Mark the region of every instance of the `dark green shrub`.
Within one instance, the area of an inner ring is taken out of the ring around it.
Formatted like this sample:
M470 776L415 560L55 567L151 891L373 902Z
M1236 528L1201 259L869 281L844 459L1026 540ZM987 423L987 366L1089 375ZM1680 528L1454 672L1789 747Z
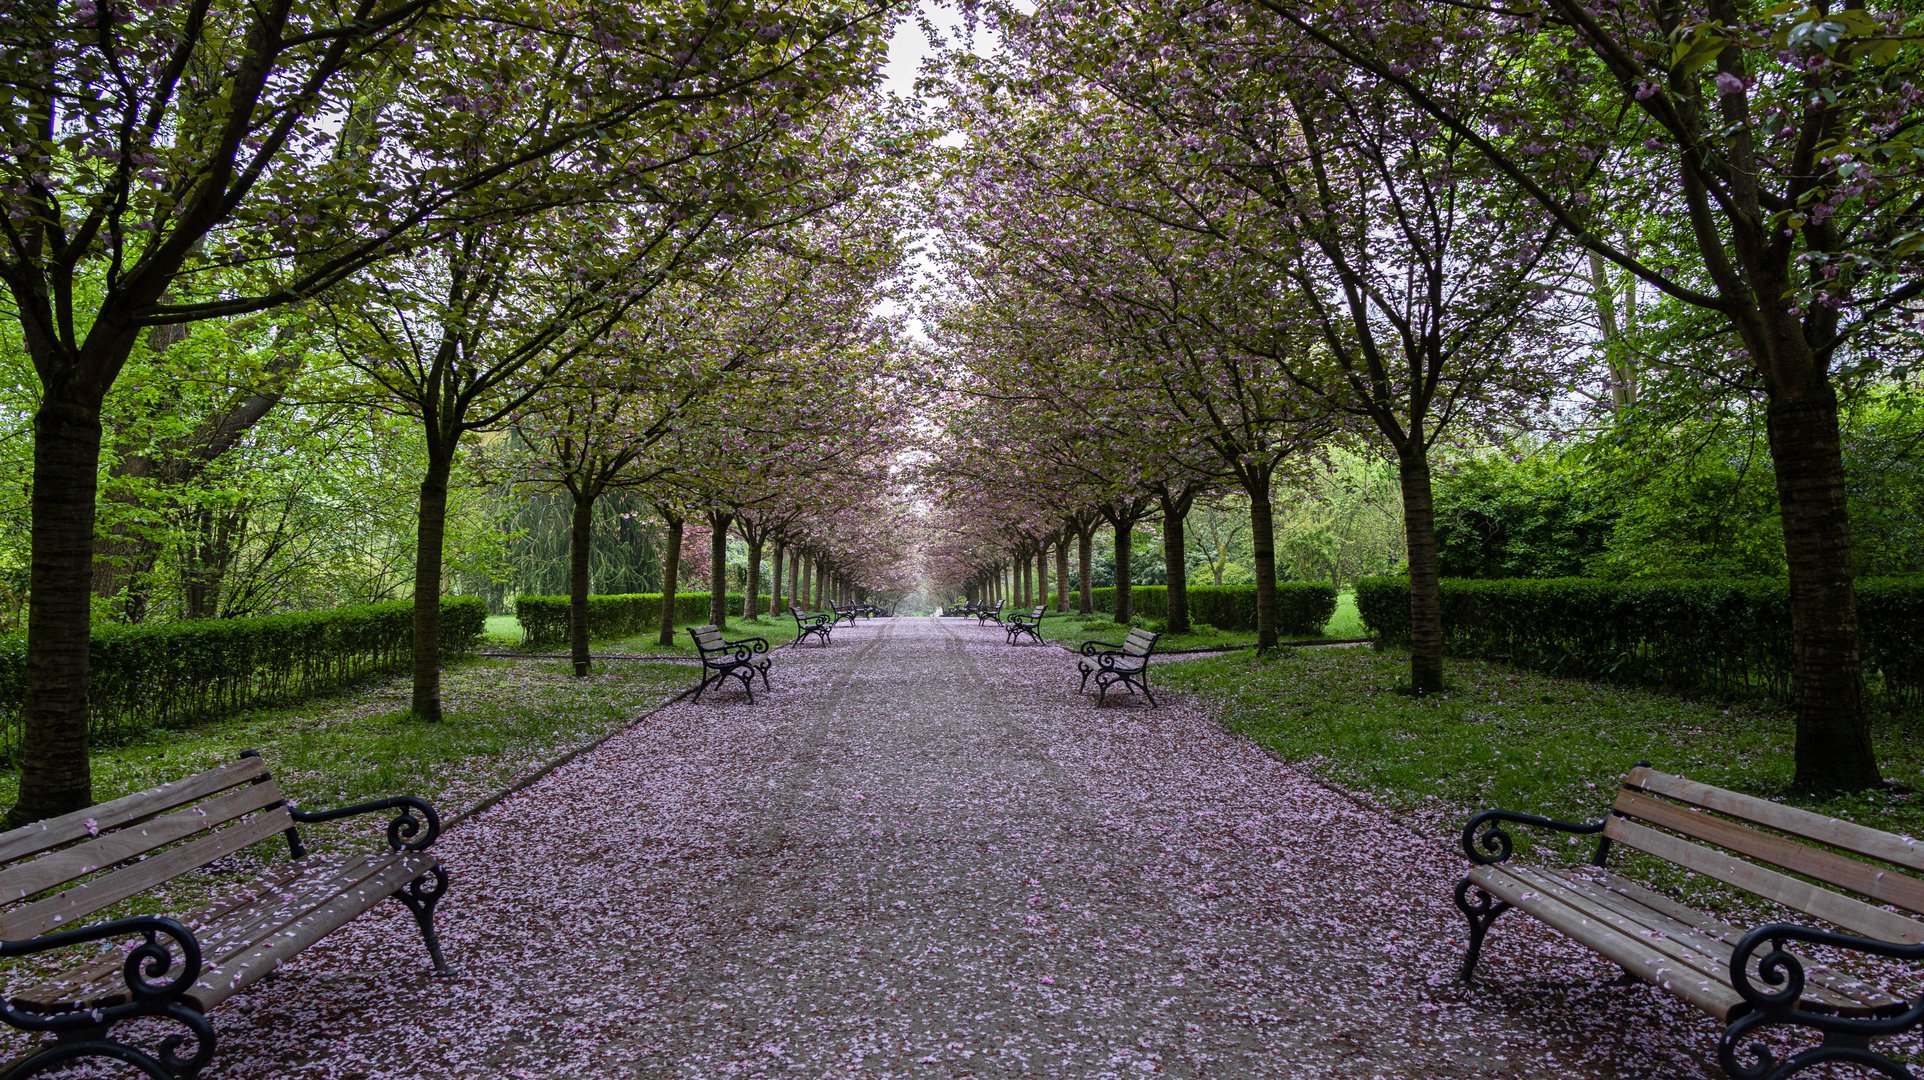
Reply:
M1788 596L1782 581L1746 579L1629 581L1567 579L1443 580L1442 597L1445 650L1449 655L1503 661L1554 674L1647 684L1685 691L1719 693L1757 692L1788 701L1792 660ZM1858 583L1866 679L1897 703L1924 701L1924 668L1918 648L1924 631L1924 578L1868 578ZM1357 583L1358 614L1383 644L1408 645L1410 635L1407 578L1371 578Z
M1311 637L1321 635L1334 612L1338 594L1331 586L1304 582L1284 582L1277 585L1278 631L1284 637ZM1188 592L1190 621L1236 632L1254 632L1256 628L1256 593L1254 584L1229 586L1190 586ZM1143 619L1167 620L1167 586L1139 585L1132 589L1133 614ZM1100 612L1114 612L1114 588L1098 588L1092 590L1092 605Z
M659 628L662 597L659 593L589 596L590 640L628 637L646 633ZM516 602L516 615L524 630L526 644L533 647L547 647L568 644L569 638L570 600L565 596L519 596ZM706 592L677 592L675 618L676 624L701 624L708 622L710 594ZM731 617L739 614L744 598L742 594L729 593L726 599Z
M397 602L250 618L196 620L133 626L108 625L92 631L89 736L99 744L158 727L181 727L250 708L287 704L341 690L370 678L398 673L409 668L413 604ZM0 751L10 756L18 740L24 694L25 638L19 634L0 637ZM479 597L442 599L442 654L448 658L471 652L484 627L488 609Z

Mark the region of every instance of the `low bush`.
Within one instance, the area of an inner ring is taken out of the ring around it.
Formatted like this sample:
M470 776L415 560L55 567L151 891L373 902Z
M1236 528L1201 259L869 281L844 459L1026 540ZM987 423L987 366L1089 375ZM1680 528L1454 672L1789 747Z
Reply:
M659 628L662 596L657 593L589 596L589 635L591 640L634 636ZM524 630L526 644L532 647L559 646L569 642L570 600L565 596L519 596L516 602L515 613ZM708 622L710 594L706 592L677 592L675 604L676 624ZM726 598L730 615L739 614L744 598L742 594L729 593Z
M1278 631L1284 637L1311 637L1321 635L1336 607L1337 593L1331 586L1304 582L1284 582L1277 585ZM1224 630L1254 632L1256 628L1256 588L1252 585L1188 587L1189 615L1192 623L1205 624ZM1167 619L1167 586L1138 585L1132 589L1133 612L1144 619ZM1096 588L1091 591L1093 605L1097 611L1114 612L1114 588Z
M1757 692L1788 701L1793 656L1787 590L1782 582L1763 580L1610 581L1593 579L1446 579L1441 583L1445 648L1450 655L1503 661L1549 673L1655 685L1677 690L1723 694ZM1924 702L1924 578L1865 578L1857 584L1866 680L1896 704ZM1370 578L1357 583L1357 605L1363 621L1382 643L1408 645L1410 634L1407 578Z
M98 627L91 633L90 739L99 745L158 727L183 727L250 708L291 703L341 690L370 678L395 674L409 668L413 604L402 601L270 616ZM0 637L0 752L10 758L18 744L25 684L25 636L18 634ZM477 597L446 598L441 603L443 656L454 657L472 650L485 625L487 605Z

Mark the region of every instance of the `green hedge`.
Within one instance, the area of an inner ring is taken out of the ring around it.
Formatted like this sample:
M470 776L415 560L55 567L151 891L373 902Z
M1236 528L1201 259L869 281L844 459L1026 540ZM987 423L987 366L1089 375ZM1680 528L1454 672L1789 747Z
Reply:
M1753 580L1613 581L1589 579L1445 579L1441 585L1446 650L1450 655L1506 661L1550 673L1648 684L1692 692L1732 693L1755 691L1788 701L1792 656L1788 595L1782 582ZM1857 584L1866 680L1900 705L1924 702L1924 577L1863 579ZM1357 605L1363 621L1383 643L1407 645L1409 638L1408 581L1402 578L1370 578L1357 584Z
M403 601L261 617L197 620L131 626L109 625L94 628L91 641L90 736L98 744L159 727L181 727L250 708L289 703L343 689L372 677L408 670L412 632L412 602ZM18 744L24 695L26 646L24 634L0 636L0 752L10 758ZM447 598L442 601L443 656L453 657L471 651L484 628L488 608L479 598Z
M662 595L655 593L589 596L589 623L591 640L634 636L659 628ZM521 596L516 599L515 613L524 631L526 644L530 646L558 646L569 642L570 601L567 596ZM677 624L702 624L708 622L710 592L677 592L675 620ZM734 615L740 612L744 594L729 593L726 598L729 614Z
M1188 587L1189 614L1192 623L1207 624L1221 630L1254 632L1256 628L1256 591L1253 585ZM1334 613L1337 597L1331 586L1301 582L1278 583L1279 633L1285 637L1320 636ZM1167 618L1167 588L1158 584L1132 587L1133 614L1150 620ZM1092 604L1098 612L1114 612L1114 588L1091 589Z

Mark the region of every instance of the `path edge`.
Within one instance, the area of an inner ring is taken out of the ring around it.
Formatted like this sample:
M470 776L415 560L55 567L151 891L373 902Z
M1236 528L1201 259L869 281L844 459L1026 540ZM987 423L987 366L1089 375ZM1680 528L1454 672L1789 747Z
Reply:
M524 791L561 768L619 736L628 733L672 706L690 698L696 690L689 687L662 701L605 734L573 748L537 767L474 804L442 820L444 829L451 828L498 806L509 798Z

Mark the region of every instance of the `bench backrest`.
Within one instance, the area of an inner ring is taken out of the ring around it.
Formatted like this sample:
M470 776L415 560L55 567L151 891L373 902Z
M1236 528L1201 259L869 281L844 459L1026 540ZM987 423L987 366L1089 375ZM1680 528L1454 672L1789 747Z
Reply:
M1139 627L1132 627L1121 647L1121 652L1130 656L1147 657L1153 650L1155 644L1161 635Z
M246 756L194 776L0 834L0 938L14 940L81 925L90 914L295 827L285 802L261 758Z
M714 624L697 627L688 629L699 651L705 653L725 648L723 637L719 629Z
M1035 606L1030 613L1029 618L1038 621L1044 617L1048 606L1044 604Z
M1884 940L1911 943L1924 942L1924 923L1876 905L1887 905L1924 915L1924 847L1905 837L1704 784L1639 766L1627 774L1603 834L1614 842L1639 850L1845 929Z

